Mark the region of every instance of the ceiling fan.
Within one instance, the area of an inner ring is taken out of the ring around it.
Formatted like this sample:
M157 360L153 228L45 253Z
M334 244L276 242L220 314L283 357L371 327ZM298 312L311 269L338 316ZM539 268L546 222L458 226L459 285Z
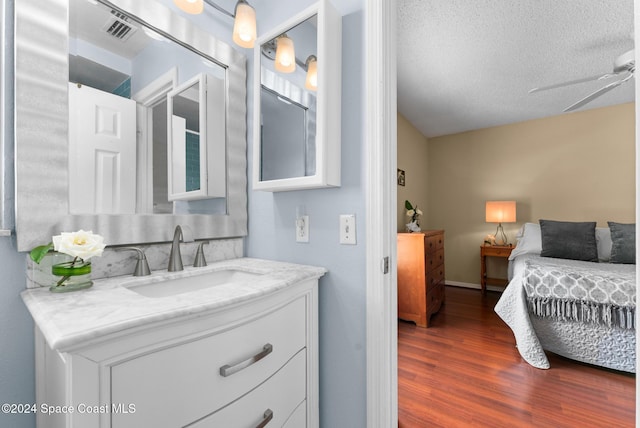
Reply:
M605 80L615 76L623 76L622 78L610 83L580 100L564 109L563 112L567 112L575 110L583 106L609 91L621 85L629 80L634 76L635 68L635 56L633 48L614 59L614 65L613 72L604 74L575 80L557 84L530 89L529 94L547 90L568 86L585 82L600 80Z

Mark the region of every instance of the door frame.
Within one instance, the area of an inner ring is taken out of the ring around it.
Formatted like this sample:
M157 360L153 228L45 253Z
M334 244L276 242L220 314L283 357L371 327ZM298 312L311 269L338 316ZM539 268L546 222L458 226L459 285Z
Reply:
M397 300L396 256L395 229L397 215L395 211L396 193L394 170L397 164L396 57L396 24L397 0L365 0L365 86L367 97L365 105L366 150L365 159L367 168L366 217L367 248L366 253L366 309L367 347L366 351L367 369L367 427L397 427L398 420L397 371ZM636 223L640 223L640 132L636 132ZM640 0L634 0L634 36L636 47L640 42ZM640 378L636 379L636 426L640 426ZM391 257L389 273L385 275L380 268L383 257ZM640 123L640 106L636 103L635 121L637 130ZM640 253L637 253L636 272L640 278ZM640 85L636 84L635 90L636 100L640 100ZM640 340L636 340L636 354L640 356ZM640 229L636 229L636 241L640 243ZM636 314L636 322L640 322L640 314Z
M137 130L137 148L136 207L136 213L153 213L153 111L153 107L166 99L168 93L178 85L178 70L176 66L165 72L131 97L137 104L136 114Z
M397 215L396 209L397 189L395 180L397 164L396 45L396 14L397 6L395 0L367 0L365 7L365 129L366 194L366 297L367 427L396 428L398 421L397 374L397 294L396 232L395 228Z

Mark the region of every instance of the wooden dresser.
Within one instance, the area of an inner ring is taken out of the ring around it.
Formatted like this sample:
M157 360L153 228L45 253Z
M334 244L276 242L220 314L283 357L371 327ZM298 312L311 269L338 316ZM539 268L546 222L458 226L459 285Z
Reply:
M430 316L438 311L445 300L444 285L444 230L431 230L418 233L398 233L397 265L398 275L398 318L413 322L422 327L428 327Z

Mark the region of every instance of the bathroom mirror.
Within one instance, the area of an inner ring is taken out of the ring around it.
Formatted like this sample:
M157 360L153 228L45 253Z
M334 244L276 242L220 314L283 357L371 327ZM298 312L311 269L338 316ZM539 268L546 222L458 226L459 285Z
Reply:
M53 235L82 228L103 235L109 245L170 241L176 224L187 225L192 229L195 239L239 237L247 234L246 190L246 58L159 2L141 2L133 0L111 0L83 1L89 4L109 7L113 14L146 34L149 29L194 54L200 66L204 61L206 71L201 67L189 73L183 71L184 60L149 79L149 86L155 86L156 92L132 89L132 98L137 95L136 116L140 115L141 105L148 106L160 101L171 90L200 73L213 74L223 83L217 86L224 97L218 106L224 113L216 131L225 138L224 155L216 158L222 166L224 192L208 200L170 202L166 211L149 210L150 205L156 205L148 182L151 175L148 171L141 177L137 170L135 183L125 181L125 187L147 188L147 200L137 200L135 212L95 213L72 210L70 204L70 170L80 162L69 157L69 143L72 132L69 126L69 54L71 45L68 21L71 0L15 0L15 9L16 187L16 232L19 250L24 251L49 241ZM146 147L137 144L136 157L152 162ZM112 119L100 122L109 131L114 131L116 114L112 114ZM152 123L144 123L137 131L138 137L151 129ZM148 71L158 71L149 60L141 69ZM157 110L167 115L166 103ZM210 200L214 209L204 206ZM72 181L84 178L82 173Z
M259 147L254 151L253 190L279 191L340 186L341 103L341 17L328 0L322 0L258 39L254 51L254 95L254 119L254 140ZM293 53L288 53L279 47L293 45ZM288 59L281 60L279 55L289 55Z
M226 193L224 110L224 80L201 72L193 78L171 91L167 94L168 118L169 157L168 168L168 201L205 199L212 198L224 198Z

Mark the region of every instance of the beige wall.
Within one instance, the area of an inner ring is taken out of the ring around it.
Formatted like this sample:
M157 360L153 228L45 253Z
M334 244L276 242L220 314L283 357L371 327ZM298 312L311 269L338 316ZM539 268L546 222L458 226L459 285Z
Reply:
M487 200L517 200L517 223L504 225L510 241L515 242L514 235L522 224L529 221L537 222L540 218L571 221L597 221L600 226L606 226L606 221L635 222L635 156L634 103L573 113L549 118L429 139L427 160L428 168L428 196L426 206L427 221L422 228L445 229L446 279L451 282L479 284L479 248L485 235L495 232L495 225L484 223L484 205ZM401 169L400 159L412 158L411 171L422 162L417 157L403 152L406 147L399 117L398 152L398 164ZM399 186L398 198L399 206L404 200ZM494 271L493 276L504 276ZM412 135L411 141L419 139Z
M398 186L397 197L397 231L405 232L405 224L409 221L404 208L404 201L409 200L413 205L417 205L424 214L420 218L419 224L424 228L428 221L427 203L428 189L428 172L427 168L428 154L427 138L402 116L398 113L397 122L397 131L398 135L397 142L398 147L397 160L398 169L405 170L406 186Z

